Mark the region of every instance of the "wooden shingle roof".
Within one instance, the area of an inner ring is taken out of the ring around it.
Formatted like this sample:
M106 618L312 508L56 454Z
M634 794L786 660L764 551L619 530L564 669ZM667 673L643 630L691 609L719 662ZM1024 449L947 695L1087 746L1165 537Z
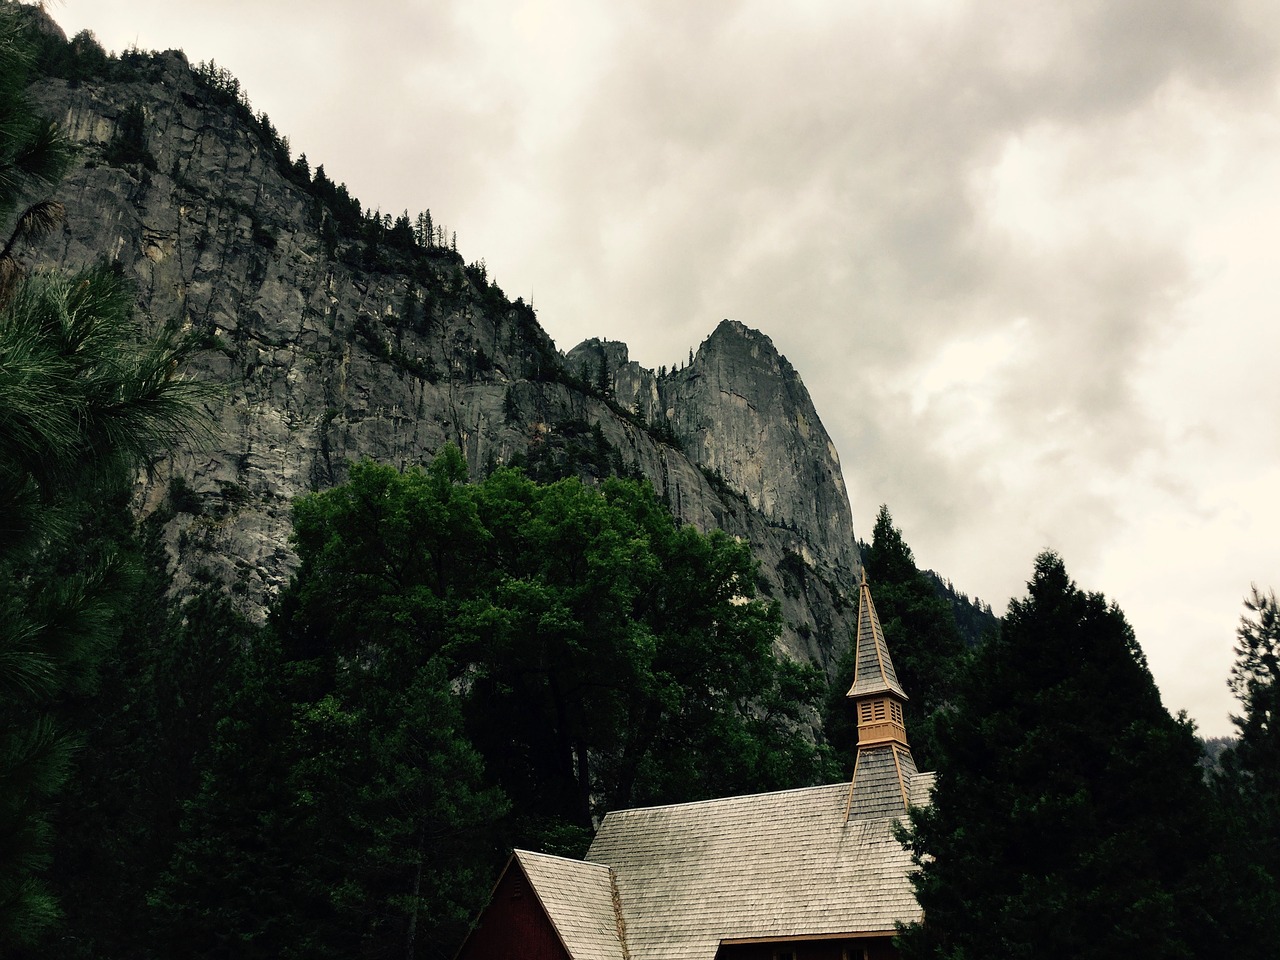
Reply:
M892 833L896 817L878 815L877 808L853 809L848 820L849 783L838 784L684 804L617 811L606 816L586 858L612 869L626 927L626 946L632 960L712 960L721 940L893 932L896 922L917 920L920 915L909 880L910 857ZM913 801L925 797L914 781L908 785Z
M892 692L904 700L908 698L898 680L885 640L883 632L872 598L868 582L864 578L860 586L858 631L855 643L855 677L846 696L854 697L885 692Z
M514 855L553 926L574 960L627 960L621 940L610 868L604 865L523 850L515 850Z
M849 815L870 818L901 816L906 813L909 805L916 802L912 795L912 783L918 776L911 750L897 744L887 744L871 749L859 750L853 779L849 788Z

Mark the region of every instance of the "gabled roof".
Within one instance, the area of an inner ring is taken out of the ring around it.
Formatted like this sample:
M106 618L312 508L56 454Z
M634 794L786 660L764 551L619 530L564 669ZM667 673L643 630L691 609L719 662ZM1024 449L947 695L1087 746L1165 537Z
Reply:
M855 643L856 652L854 681L846 696L853 697L891 692L904 700L908 699L899 682L885 642L883 631L874 607L868 582L864 577L859 590L859 616L857 637Z
M609 866L523 850L514 850L513 858L523 871L549 919L574 960L627 960L619 936L620 930Z
M896 922L917 920L920 915L907 874L912 868L909 855L893 834L894 816L880 816L876 806L854 808L846 821L850 784L838 784L675 805L617 811L606 816L586 858L612 868L626 926L626 943L631 960L712 960L721 940L894 932ZM922 795L908 783L913 800Z

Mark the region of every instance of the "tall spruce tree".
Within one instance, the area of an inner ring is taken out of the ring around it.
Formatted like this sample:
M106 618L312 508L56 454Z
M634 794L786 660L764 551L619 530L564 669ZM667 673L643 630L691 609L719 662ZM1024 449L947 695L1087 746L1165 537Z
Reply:
M948 602L938 596L933 584L917 567L912 553L885 504L878 511L870 547L864 552L863 561L888 646L893 652L897 675L909 697L905 710L913 755L921 770L934 768L934 727L951 697L957 671L967 651ZM851 649L837 672L838 681L828 699L824 726L829 742L835 744L850 772L856 750L856 729L844 691L853 675L855 651Z
M1208 898L1214 870L1208 795L1198 768L1199 748L1189 723L1166 713L1134 635L1119 609L1098 594L1082 593L1070 579L1060 558L1048 552L1037 559L1027 598L1012 601L1000 635L980 646L961 679L954 708L936 731L939 775L931 806L913 811L906 840L920 869L913 880L925 920L901 930L901 945L907 958L1046 957L1192 957L1222 941Z
M1255 586L1244 602L1246 610L1237 629L1236 661L1228 684L1244 708L1241 715L1232 717L1239 735L1235 747L1225 753L1214 785L1227 821L1227 854L1234 866L1228 895L1240 905L1239 940L1235 955L1263 958L1275 954L1273 919L1280 911L1280 606L1274 591L1262 592Z

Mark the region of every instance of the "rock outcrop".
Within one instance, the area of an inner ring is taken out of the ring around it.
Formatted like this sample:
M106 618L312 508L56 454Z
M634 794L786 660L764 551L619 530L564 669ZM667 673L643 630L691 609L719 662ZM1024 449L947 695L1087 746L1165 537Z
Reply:
M225 582L249 614L258 615L294 570L288 514L293 497L343 481L349 462L366 456L402 467L428 461L449 441L461 447L475 476L512 461L592 478L616 471L647 478L681 521L748 539L761 563L759 587L783 603L785 652L830 667L847 646L860 564L838 458L798 375L763 334L727 320L701 345L691 365L661 376L630 361L625 344L589 341L560 356L523 301L510 302L483 272L443 247L394 247L391 232L346 224L307 173L291 175L268 123L173 53L136 56L118 78L42 81L32 92L43 111L63 125L81 147L80 162L58 191L67 209L65 227L38 251L35 263L73 269L107 258L138 283L140 315L151 325L176 324L202 344L191 373L219 385L214 441L176 454L141 490L142 509L166 511L166 536L183 585L199 578ZM140 114L144 139L121 152L119 142Z

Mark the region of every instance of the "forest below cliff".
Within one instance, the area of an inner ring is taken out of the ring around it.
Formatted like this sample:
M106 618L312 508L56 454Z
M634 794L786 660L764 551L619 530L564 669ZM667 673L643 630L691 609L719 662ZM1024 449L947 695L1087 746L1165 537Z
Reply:
M25 33L8 3L0 21L0 225L9 241L0 257L0 784L0 944L10 956L452 956L512 845L580 856L602 811L847 779L856 735L842 700L853 666L838 660L827 670L776 654L799 596L833 590L798 550L782 554L767 573L747 542L682 521L655 485L632 470L597 422L562 431L505 462L469 463L461 446L446 444L423 466L358 460L290 503L286 522L298 562L261 621L244 615L244 585L196 562L178 571L169 534L209 528L247 495L233 484L209 498L176 472L139 515L134 478L214 431L208 383L181 375L196 354L221 349L210 327L149 329L134 317L138 286L108 261L74 273L32 269L21 258L59 224L58 186L76 158L28 99L33 76L75 82L153 68L151 54L109 57L89 38ZM902 931L909 956L971 956L999 933L1010 950L1113 956L1117 939L1144 956L1183 956L1225 947L1242 956L1269 956L1280 856L1276 707L1280 634L1275 595L1254 592L1242 623L1234 687L1242 700L1241 744L1206 783L1191 725L1165 712L1132 632L1115 606L1075 588L1058 557L1041 557L1002 631L957 627L956 609L989 624L920 569L885 507L861 558L909 703L906 723L919 767L940 770L938 798L903 834L924 868L917 886L931 926ZM609 370L570 371L539 332L531 308L511 303L428 217L373 215L289 149L228 76L209 66L199 81L257 131L279 170L313 198L326 253L358 270L423 269L429 291L478 291L515 315L519 340L436 367L369 323L352 327L370 353L410 377L450 384L521 357L526 381L559 383L611 403ZM101 158L142 177L155 170L142 112L125 111ZM406 331L448 314L448 303L404 300L397 319ZM679 439L625 406L616 413L663 445ZM251 243L269 250L279 237L259 222Z

